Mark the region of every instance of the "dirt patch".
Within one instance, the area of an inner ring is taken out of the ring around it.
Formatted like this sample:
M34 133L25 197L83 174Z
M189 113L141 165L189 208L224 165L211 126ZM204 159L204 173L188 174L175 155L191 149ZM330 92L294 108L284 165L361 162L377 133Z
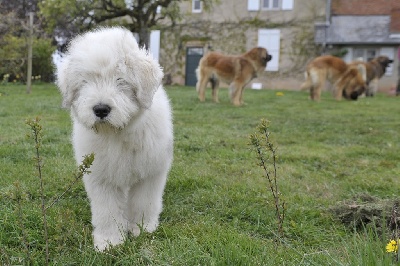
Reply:
M381 199L365 194L361 194L355 196L351 199L340 202L330 209L333 215L351 230L357 229L358 230L362 230L366 227L375 227L378 233L382 233L384 228L389 232L398 231L400 224L400 199Z

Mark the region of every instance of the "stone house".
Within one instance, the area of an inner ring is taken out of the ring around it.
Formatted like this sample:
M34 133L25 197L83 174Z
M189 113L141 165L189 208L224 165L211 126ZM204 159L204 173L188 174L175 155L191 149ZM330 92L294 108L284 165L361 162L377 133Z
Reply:
M359 59L367 60L382 53L396 60L380 83L380 88L387 89L395 85L398 75L399 60L397 55L400 43L400 0L220 0L207 9L200 0L192 0L179 3L183 19L172 27L163 27L153 32L150 46L164 69L167 84L175 84L195 86L196 81L195 70L201 57L210 50L231 54L240 54L256 46L266 47L274 59L269 62L264 74L251 82L247 87L258 87L272 89L298 89L304 79L303 74L306 64L310 59L325 53L341 56L347 61Z
M314 42L314 22L319 19L323 21L325 17L325 0L221 0L214 4L208 9L204 8L201 0L182 1L179 6L184 18L172 28L161 28L156 33L154 38L160 42L160 50L155 52L163 68L167 78L167 83L195 86L196 81L195 70L202 55L211 50L231 54L240 54L256 46L262 46L268 49L269 53L273 55L273 60L269 62L264 75L257 78L249 86L260 86L264 88L280 88L297 89L302 81L304 66L309 59L319 54L318 48Z
M315 42L323 47L326 53L334 53L341 54L346 62L357 60L367 61L379 55L385 55L394 60L394 63L388 68L386 73L379 83L379 87L381 91L392 89L396 84L399 77L400 67L399 63L400 51L400 0L327 0L326 19L324 22L316 22L315 27Z

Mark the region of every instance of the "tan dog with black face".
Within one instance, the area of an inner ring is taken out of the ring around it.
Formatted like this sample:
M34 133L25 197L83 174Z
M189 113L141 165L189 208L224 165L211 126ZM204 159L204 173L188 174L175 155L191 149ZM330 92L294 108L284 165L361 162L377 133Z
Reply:
M374 96L376 93L378 89L378 82L381 77L386 73L386 68L394 61L385 56L379 56L375 58L368 62L356 61L350 63L351 66L356 67L360 65L364 66L366 74L366 82L367 86L366 91L366 96Z
M205 101L205 91L208 82L211 82L212 94L214 102L219 102L218 95L218 89L220 80L228 84L230 84L229 89L231 101L236 106L243 104L243 94L244 86L264 71L268 62L272 59L265 48L257 47L252 49L244 54L237 56L228 56L216 52L212 52L206 55L200 60L198 68L196 70L197 80L196 89L198 93L198 97L201 102Z
M347 99L355 100L366 90L365 77L365 70L362 66L356 67L351 67L338 57L327 55L318 57L313 60L307 65L307 69L305 75L307 80L301 85L301 90L310 90L310 98L319 102L322 89L324 88L327 80L334 85L334 93L336 100L341 100L342 96Z

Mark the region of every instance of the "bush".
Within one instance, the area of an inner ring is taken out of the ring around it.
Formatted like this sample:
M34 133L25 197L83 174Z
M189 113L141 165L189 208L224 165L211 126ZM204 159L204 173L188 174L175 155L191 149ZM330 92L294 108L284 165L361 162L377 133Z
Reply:
M0 65L0 75L8 74L9 77L8 82L19 81L26 82L27 64L27 40L23 37L17 37L10 35L8 35L3 38L3 44L0 48L0 58L2 58ZM33 77L40 77L40 80L47 82L53 81L53 74L52 55L56 48L51 43L51 39L45 38L35 38L33 42L32 55L33 53L32 72Z

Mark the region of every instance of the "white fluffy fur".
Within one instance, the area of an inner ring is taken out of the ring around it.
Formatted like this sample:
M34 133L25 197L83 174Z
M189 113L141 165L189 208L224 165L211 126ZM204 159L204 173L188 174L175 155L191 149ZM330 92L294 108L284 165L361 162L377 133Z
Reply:
M94 244L100 251L124 241L125 234L129 231L136 235L140 234L140 227L149 232L154 231L158 225L158 220L162 207L162 196L173 155L173 129L169 101L161 84L163 74L159 65L144 49L140 49L132 34L126 29L116 27L112 28L102 28L79 36L73 40L66 55L57 70L57 83L63 97L63 106L70 108L73 125L72 138L76 159L79 164L85 154L95 153L95 159L89 174L84 177L84 184L91 204ZM108 105L112 110L104 119L96 116L93 109L98 104Z

